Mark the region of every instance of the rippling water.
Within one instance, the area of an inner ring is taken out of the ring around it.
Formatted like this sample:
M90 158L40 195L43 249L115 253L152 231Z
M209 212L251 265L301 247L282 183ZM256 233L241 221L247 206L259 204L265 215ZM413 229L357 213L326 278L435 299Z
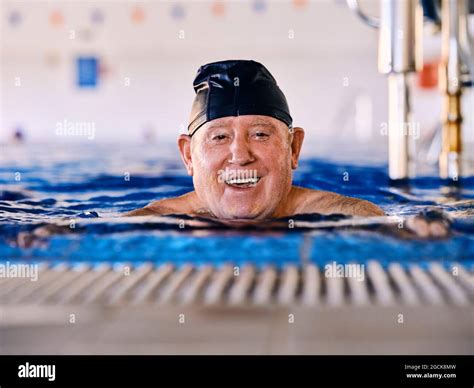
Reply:
M136 220L118 217L121 213L144 206L152 200L179 195L192 190L192 179L186 175L174 145L164 147L129 145L116 146L96 145L62 145L58 146L34 145L28 146L3 146L0 158L0 256L5 260L52 260L134 262L146 261L163 262L222 263L228 261L235 263L251 262L257 264L272 262L278 265L302 260L343 262L376 259L386 262L399 259L404 262L437 260L450 262L459 260L471 266L474 260L474 176L466 177L453 186L433 176L419 177L407 186L392 187L387 180L385 164L348 164L325 159L303 159L294 177L295 184L312 188L332 191L369 200L378 204L390 215L407 216L428 208L436 207L449 213L454 220L452 237L439 241L406 240L381 232L378 227L343 227L348 221L342 217L305 216L294 219L306 222L305 227L288 228L288 220L244 230L237 230L186 218L186 227L180 228L181 217L166 217ZM30 249L17 246L18 236L46 224L65 225L68 233L59 232L38 241Z

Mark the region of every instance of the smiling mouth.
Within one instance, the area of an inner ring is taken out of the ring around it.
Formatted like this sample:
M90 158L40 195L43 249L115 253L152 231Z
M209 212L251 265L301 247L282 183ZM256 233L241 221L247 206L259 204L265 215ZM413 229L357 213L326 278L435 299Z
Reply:
M258 177L255 177L257 178L244 178L236 179L238 178L233 179L229 179L225 181L225 184L232 187L243 188L248 188L255 187L260 180L262 178Z

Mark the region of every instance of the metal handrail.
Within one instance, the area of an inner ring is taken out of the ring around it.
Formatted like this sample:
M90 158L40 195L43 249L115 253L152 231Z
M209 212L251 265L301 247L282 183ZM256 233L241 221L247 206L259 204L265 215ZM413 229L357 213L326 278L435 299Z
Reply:
M380 19L366 14L364 13L359 4L359 0L346 0L348 7L366 24L373 28L379 28L380 26Z

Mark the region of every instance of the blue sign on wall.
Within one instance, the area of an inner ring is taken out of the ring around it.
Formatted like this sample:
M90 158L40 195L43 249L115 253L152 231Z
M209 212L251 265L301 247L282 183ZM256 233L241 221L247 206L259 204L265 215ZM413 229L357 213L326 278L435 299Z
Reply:
M96 87L98 82L98 59L95 57L78 57L76 61L77 75L77 85L80 87Z

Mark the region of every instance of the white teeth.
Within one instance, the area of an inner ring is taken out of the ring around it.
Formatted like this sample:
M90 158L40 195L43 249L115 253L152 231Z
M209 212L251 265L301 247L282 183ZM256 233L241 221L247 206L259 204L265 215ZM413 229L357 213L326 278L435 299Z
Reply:
M231 179L226 181L227 184L256 184L259 180L261 178L242 178L240 179Z

